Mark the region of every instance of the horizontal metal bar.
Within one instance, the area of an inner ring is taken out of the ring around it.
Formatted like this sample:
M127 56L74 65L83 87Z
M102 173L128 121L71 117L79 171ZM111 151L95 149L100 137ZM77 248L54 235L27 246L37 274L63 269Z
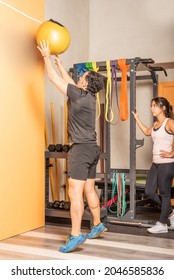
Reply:
M53 152L45 151L45 158L58 158L67 159L68 157L68 153L60 152ZM100 155L100 159L106 159L106 155L107 157L106 153L101 153Z

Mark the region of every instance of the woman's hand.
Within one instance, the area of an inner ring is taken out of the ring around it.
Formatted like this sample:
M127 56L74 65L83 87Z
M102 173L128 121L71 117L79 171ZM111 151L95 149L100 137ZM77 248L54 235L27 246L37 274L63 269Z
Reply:
M37 47L40 52L43 58L44 57L49 57L50 55L49 42L44 40L43 39L40 43L39 47L38 45Z
M132 113L135 119L137 120L138 118L138 114L137 110L133 111L132 112Z
M174 157L174 153L172 152L168 152L164 150L160 150L160 157L163 158L170 158Z

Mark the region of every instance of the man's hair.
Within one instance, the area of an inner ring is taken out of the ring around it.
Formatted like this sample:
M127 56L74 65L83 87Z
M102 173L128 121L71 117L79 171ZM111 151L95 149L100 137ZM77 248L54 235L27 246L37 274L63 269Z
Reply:
M87 87L87 91L91 92L91 93L95 94L101 90L103 89L104 85L103 77L98 73L94 71L89 71L86 77L86 79L88 83Z

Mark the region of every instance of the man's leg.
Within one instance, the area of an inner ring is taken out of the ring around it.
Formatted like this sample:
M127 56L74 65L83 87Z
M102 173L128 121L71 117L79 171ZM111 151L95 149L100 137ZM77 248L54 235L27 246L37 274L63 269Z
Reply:
M69 178L69 189L70 207L70 213L72 225L71 235L76 236L78 236L81 232L81 226L82 218L84 211L84 206L83 195L85 183L85 181Z
M89 207L93 217L93 224L94 226L99 224L100 222L100 205L98 196L95 189L95 179L87 179L87 180L85 184L84 191L88 204Z
M99 199L94 186L95 186L95 179L87 179L86 183L85 184L84 192L86 196L87 201L93 217L93 225L94 225L91 231L91 232L86 235L86 238L91 239L95 238L99 236L107 230L107 228L101 223L100 216L100 206Z
M85 242L86 238L82 233L81 235L81 226L82 216L84 211L83 194L85 181L76 180L71 178L69 180L69 196L71 204L70 205L70 213L72 225L71 234L68 239L66 244L59 249L60 252L67 253L72 251Z

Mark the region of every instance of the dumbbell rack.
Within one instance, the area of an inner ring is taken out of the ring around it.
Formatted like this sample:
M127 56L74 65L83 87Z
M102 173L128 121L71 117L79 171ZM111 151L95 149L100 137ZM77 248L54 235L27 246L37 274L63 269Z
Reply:
M50 201L49 200L50 195L49 194L50 190L49 183L49 170L50 166L49 159L52 158L62 159L66 160L68 157L68 153L58 152L53 152L45 151L45 216L48 217L54 217L66 219L70 219L70 211L68 210L57 209L49 208L46 206L48 205ZM85 209L84 214L82 220L85 221L89 221L91 227L92 223L92 217L90 212L87 207L87 209ZM96 178L100 178L104 180L105 188L106 190L107 188L107 178L106 173L97 173ZM101 209L101 219L105 219L107 215L107 210L105 209ZM101 153L100 158L101 159L106 161L107 160L107 156L106 153Z

